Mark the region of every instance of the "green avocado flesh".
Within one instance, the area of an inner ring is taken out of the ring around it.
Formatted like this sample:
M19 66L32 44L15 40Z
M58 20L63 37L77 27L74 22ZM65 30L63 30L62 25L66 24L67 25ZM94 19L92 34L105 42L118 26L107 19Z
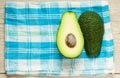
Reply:
M64 56L68 58L74 58L78 57L81 53L84 46L84 40L82 32L76 16L76 13L72 12L65 12L62 16L61 22L59 27L58 30L56 38L57 46L59 50L60 53Z
M95 12L89 11L85 11L87 12L82 13L79 18L79 21L78 21L81 27L83 34L85 42L84 46L86 51L87 55L90 56L94 57L99 56L101 48L102 41L104 33L104 25L102 20L100 16Z

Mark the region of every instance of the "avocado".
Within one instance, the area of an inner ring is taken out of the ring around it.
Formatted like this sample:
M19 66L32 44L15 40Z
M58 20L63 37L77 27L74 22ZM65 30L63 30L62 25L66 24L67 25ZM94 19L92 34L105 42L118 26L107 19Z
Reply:
M95 57L99 56L101 48L102 41L104 33L104 24L101 17L95 12L91 11L87 11L83 13L80 15L80 16L78 21L80 26L81 26L82 31L83 33L85 44L84 46L86 51L87 55L91 57Z
M80 55L84 46L84 40L82 32L79 25L78 20L76 16L76 13L72 12L67 12L63 13L59 27L57 32L56 39L57 46L59 50L60 53L64 56L68 58L75 58Z

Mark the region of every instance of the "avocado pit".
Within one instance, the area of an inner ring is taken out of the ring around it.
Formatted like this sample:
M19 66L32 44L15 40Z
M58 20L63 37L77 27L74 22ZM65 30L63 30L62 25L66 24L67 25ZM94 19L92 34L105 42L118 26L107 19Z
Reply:
M69 33L66 37L65 41L67 46L70 48L74 48L76 44L76 37L73 35L75 34Z

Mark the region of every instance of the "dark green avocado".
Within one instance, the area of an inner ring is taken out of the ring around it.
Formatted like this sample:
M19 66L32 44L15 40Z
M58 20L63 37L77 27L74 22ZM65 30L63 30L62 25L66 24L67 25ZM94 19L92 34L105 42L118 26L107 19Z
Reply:
M95 57L99 55L100 53L102 41L104 33L104 24L100 16L95 12L89 11L85 11L87 12L82 13L80 16L78 21L82 30L84 38L85 44L84 45L87 55L91 57Z

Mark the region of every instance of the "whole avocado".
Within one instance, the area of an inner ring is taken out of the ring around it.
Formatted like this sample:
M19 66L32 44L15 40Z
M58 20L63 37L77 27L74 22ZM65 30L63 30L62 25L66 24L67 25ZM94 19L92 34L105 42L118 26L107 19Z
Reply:
M102 41L104 33L104 24L100 16L95 12L89 11L87 11L83 13L80 15L78 22L79 21L80 26L83 33L84 38L85 42L84 46L86 51L87 55L91 57L95 57L99 56L101 48Z

